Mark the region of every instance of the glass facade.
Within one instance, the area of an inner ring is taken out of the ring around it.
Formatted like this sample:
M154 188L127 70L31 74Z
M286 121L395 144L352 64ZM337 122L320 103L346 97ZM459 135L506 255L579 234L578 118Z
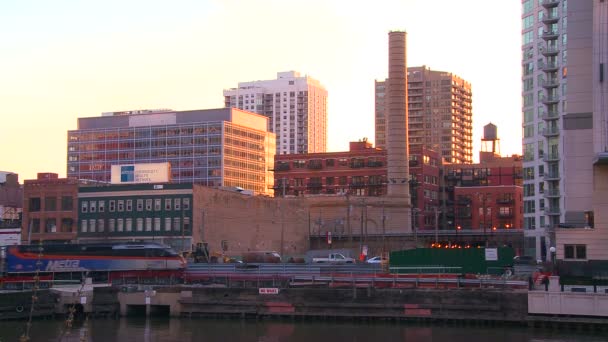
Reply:
M210 186L238 186L258 193L269 194L274 178L268 173L274 162L274 139L267 131L250 128L227 121L214 121L205 122L177 123L172 124L131 127L104 127L112 124L103 125L99 128L74 130L68 132L68 149L67 176L82 179L88 179L101 182L111 182L111 165L141 163L156 163L169 162L171 166L171 183L194 183ZM120 119L115 117L93 119ZM166 115L179 115L179 112Z

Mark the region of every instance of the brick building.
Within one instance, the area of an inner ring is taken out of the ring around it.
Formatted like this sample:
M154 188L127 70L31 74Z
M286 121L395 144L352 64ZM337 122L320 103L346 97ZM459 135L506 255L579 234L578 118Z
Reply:
M68 242L76 239L76 225L78 214L76 207L79 183L76 179L68 178L58 178L57 173L38 173L36 180L24 180L22 232L21 241L25 244L38 241L53 242Z

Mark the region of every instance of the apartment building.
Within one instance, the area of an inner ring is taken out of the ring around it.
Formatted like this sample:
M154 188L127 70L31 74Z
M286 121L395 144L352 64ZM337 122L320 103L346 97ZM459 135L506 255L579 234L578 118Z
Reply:
M313 153L321 153L327 150L327 91L319 81L294 71L278 72L276 80L268 80L245 82L238 83L238 87L224 90L225 108L237 108L264 115L268 118L268 131L276 133L276 154Z
M408 111L409 121L408 128L410 148L422 147L438 151L446 163L472 163L472 97L471 84L451 72L436 71L424 66L407 68L408 76L407 80L408 92ZM375 142L377 147L386 148L386 103L387 85L386 81L375 81Z

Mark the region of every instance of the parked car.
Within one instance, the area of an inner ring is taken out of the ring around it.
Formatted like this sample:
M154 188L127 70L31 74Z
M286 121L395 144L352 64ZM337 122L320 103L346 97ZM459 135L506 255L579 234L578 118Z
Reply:
M366 263L373 264L379 264L383 262L384 260L384 262L389 261L385 258L380 257L382 256L374 256L376 257L369 258L366 262Z
M317 257L312 259L313 264L314 263L322 263L349 264L356 262L353 258L347 257L339 253L332 253L325 257Z
M514 264L523 265L534 265L538 263L538 261L534 258L536 257L523 255L521 256L516 256L513 258L513 262Z

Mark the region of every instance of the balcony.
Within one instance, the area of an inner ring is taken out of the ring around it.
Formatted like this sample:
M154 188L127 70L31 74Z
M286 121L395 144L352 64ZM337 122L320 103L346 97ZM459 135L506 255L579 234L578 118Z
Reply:
M543 113L542 119L546 121L555 120L559 119L559 112L557 111L549 111L544 114Z
M555 7L559 5L559 0L542 0L541 5L545 8L551 8Z
M545 214L547 215L554 216L562 214L559 208L560 207L546 207L545 210Z
M550 105L555 104L559 102L559 96L554 95L550 95L542 99L542 103L546 105Z
M546 137L557 136L559 135L559 128L557 127L547 127L543 129L541 134Z
M559 82L556 77L555 79L550 79L542 81L542 87L548 89L557 87L559 84Z
M560 18L557 15L553 14L549 14L544 16L543 16L542 20L543 24L550 25L558 22Z
M559 172L549 172L544 174L544 180L547 181L555 181L560 180L560 177Z
M544 192L544 197L549 198L555 198L560 197L560 193L559 189L545 189Z
M515 215L511 212L502 212L504 213L498 212L497 216L499 217L497 218L513 218L514 216Z
M544 161L547 162L557 161L561 158L559 158L559 153L555 152L557 153L552 153L546 154L543 158Z
M546 62L540 64L540 69L545 72L554 72L558 70L559 66L560 65L556 62Z
M544 40L554 40L558 38L559 34L557 31L544 31L541 36Z
M546 57L555 56L559 53L559 49L557 47L551 46L550 46L543 48L543 50L541 52L542 55Z

